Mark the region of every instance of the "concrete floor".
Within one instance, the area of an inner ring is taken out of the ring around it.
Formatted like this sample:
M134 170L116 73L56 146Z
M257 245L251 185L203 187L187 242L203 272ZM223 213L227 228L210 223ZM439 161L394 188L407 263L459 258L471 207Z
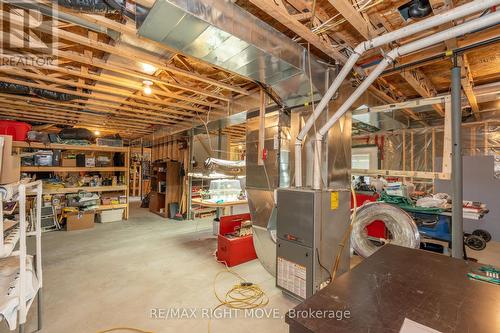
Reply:
M95 229L69 232L50 232L43 235L44 326L42 332L53 333L85 332L92 333L115 327L133 327L157 333L164 332L208 332L208 320L184 319L151 319L151 310L174 308L197 309L197 316L201 317L203 311L219 304L213 294L213 283L215 275L225 267L215 261L213 254L216 247L216 238L212 234L212 220L180 221L167 220L138 207L135 202L129 221L95 225ZM236 272L248 280L259 284L271 299L268 308L278 309L280 317L298 302L285 297L274 285L274 279L260 264L257 259L234 268ZM287 326L281 318L262 319L244 318L236 319L232 318L212 320L211 324L212 332L232 332L237 325L239 333L248 332L288 332ZM237 282L232 276L223 276L216 285L221 294ZM27 332L36 329L36 304L29 312ZM4 324L0 322L0 333L8 332Z
M192 221L178 221L166 220L137 207L139 203L133 203L129 221L95 225L95 229L69 232L50 232L43 235L44 299L44 326L42 333L62 333L75 332L94 333L116 327L133 327L152 332L208 332L208 319L153 319L151 315L153 309L183 308L196 310L196 318L201 318L204 310L212 308L218 304L213 294L213 283L215 275L225 267L215 261L213 254L216 247L216 239L211 233L211 219ZM282 317L286 311L296 305L296 301L284 296L274 285L274 278L262 268L257 260L233 268L247 280L259 284L271 299L267 309L276 309L267 317L261 313L255 313L253 319L243 314L227 313L225 318L211 321L212 332L249 332L263 332L284 333L289 331ZM500 266L500 243L490 242L486 251L469 254L483 262ZM224 276L216 285L221 294L229 289L236 281L232 276ZM36 329L36 304L29 312L27 333ZM0 333L8 332L4 323L0 323Z

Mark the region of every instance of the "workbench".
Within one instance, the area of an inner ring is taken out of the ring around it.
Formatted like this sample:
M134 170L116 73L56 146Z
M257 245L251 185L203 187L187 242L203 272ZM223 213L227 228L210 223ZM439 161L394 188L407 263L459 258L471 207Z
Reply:
M248 200L240 200L234 201L220 202L220 203L194 198L192 200L192 204L196 204L205 207L216 208L217 210L227 208L229 207L231 211L229 215L233 215L233 207L239 205L244 205L248 204ZM218 215L217 218L219 218L220 213L218 211Z
M288 312L285 320L290 326L290 333L304 333L359 332L382 333L399 332L403 322L406 318L444 333L451 332L470 332L493 333L500 332L500 322L497 317L500 312L500 287L493 284L468 279L467 273L482 266L477 263L456 259L425 251L405 248L388 244L362 262L351 271L340 276L331 284L300 304L292 311L303 310L348 310L350 314L348 319L339 320L335 319L301 318L291 318Z

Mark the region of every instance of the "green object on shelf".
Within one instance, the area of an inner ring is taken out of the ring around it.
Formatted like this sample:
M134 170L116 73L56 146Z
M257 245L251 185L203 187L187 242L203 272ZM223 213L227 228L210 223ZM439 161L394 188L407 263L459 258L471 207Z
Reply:
M383 191L377 201L384 202L390 204L396 205L405 211L409 211L417 213L428 213L437 214L443 212L443 209L439 208L422 207L416 206L414 201L412 199L402 196L390 195Z

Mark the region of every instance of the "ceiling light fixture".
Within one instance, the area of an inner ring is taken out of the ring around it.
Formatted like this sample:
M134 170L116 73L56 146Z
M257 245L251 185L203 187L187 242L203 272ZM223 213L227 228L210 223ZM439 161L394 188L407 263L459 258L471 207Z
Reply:
M147 80L143 81L143 91L145 95L150 95L152 92L151 85L152 87L152 82Z
M141 63L143 71L144 72L150 75L154 74L157 70L158 69L154 66L150 64L145 63Z
M100 135L100 131L99 130L95 130L94 133L97 137L98 136Z

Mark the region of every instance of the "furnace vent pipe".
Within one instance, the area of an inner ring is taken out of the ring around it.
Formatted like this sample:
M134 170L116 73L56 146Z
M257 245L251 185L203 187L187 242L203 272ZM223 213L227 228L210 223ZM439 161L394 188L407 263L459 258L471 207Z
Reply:
M316 134L315 150L313 168L314 166L313 177L313 189L321 189L321 176L320 172L321 168L321 143L324 137L339 118L341 118L350 108L354 103L368 88L386 68L388 66L393 63L396 58L407 54L459 36L466 34L466 33L480 29L500 23L500 11L498 11L441 32L394 49L387 53L383 59L354 92Z
M447 23L451 21L483 10L494 6L500 4L500 0L477 0L415 23L405 27L361 43L357 45L353 52L315 109L298 135L295 142L295 187L302 187L302 142L316 120L326 107L331 99L347 76L355 65L359 58L367 51L394 41L431 28Z

